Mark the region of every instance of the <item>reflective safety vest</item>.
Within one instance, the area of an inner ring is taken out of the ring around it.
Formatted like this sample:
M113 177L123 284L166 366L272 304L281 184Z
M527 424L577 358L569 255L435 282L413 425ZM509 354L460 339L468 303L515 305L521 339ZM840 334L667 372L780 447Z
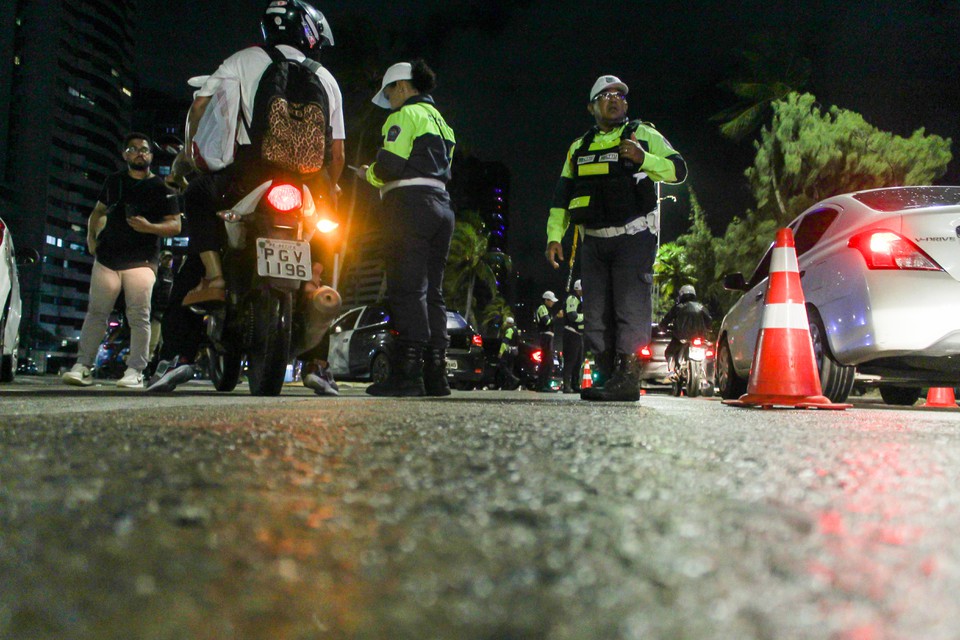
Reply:
M639 170L632 161L619 161L619 143L636 132L640 124L637 120L624 125L619 138L609 141L608 145L597 149L594 140L597 131L596 126L583 136L581 145L571 159L574 176L574 189L567 207L572 224L583 224L589 227L621 226L630 220L653 210L656 206L656 191L652 181L635 177Z
M569 330L573 330L582 333L584 329L584 316L582 312L582 302L580 298L572 294L567 297L565 304L565 310L564 317L566 322L564 327Z
M516 329L513 327L508 327L505 331L500 345L499 356L502 357L511 347L515 346L516 338Z
M553 334L553 318L548 307L544 304L541 304L536 311L536 317L535 317L539 332Z

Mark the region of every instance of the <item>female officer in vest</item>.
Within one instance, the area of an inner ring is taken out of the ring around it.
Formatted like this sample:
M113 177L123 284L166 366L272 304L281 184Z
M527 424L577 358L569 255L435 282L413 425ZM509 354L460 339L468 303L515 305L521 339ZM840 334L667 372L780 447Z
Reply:
M387 299L397 340L391 363L391 374L385 381L371 385L366 391L372 395L395 396L448 395L445 352L447 347L446 312L442 291L444 269L454 228L454 217L446 187L451 175L451 164L455 143L454 133L437 110L429 93L435 86L435 74L423 61L394 63L384 74L381 89L371 101L378 106L392 110L383 126L383 144L373 164L361 166L357 173L380 191L385 215L383 224L391 233L386 253Z

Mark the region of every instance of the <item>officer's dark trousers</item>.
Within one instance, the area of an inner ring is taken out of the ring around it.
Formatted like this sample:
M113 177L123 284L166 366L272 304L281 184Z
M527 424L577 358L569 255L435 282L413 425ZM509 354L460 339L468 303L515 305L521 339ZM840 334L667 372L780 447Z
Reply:
M541 332L539 337L541 352L541 361L538 373L538 379L537 388L541 390L545 390L550 388L550 381L553 372L554 354L553 346L554 342L554 334Z
M454 217L448 193L444 190L425 186L398 187L385 195L383 202L387 242L386 259L387 300L394 329L398 332L398 340L402 342L427 344L434 348L445 349L449 342L446 326L446 311L442 289L444 270L454 227Z
M627 354L634 354L651 339L653 263L655 258L657 237L645 230L636 234L602 238L588 235L584 237L581 256L581 275L583 283L583 307L585 319L585 345L595 356L605 351Z
M568 388L579 389L581 384L580 373L581 367L583 363L583 337L578 333L572 330L564 329L563 338L563 384L564 388Z

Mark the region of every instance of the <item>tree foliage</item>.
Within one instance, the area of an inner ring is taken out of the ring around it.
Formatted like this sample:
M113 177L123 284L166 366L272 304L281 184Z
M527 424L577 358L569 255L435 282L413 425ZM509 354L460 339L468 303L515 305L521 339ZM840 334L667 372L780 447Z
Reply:
M456 222L446 266L444 282L444 294L449 306L463 310L464 317L469 321L476 321L472 318L476 284L480 283L491 297L498 293L498 274L508 274L512 268L512 261L509 255L502 252L489 250L489 235L465 218Z

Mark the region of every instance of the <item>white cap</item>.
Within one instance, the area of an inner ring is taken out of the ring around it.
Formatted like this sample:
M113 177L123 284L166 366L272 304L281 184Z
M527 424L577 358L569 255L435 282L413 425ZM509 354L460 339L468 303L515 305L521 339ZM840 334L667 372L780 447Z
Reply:
M593 85L590 94L590 102L600 93L611 87L615 87L619 89L626 95L629 91L628 86L617 77L612 75L606 75L599 77Z
M390 84L399 80L408 80L412 79L412 64L408 62L401 62L395 64L388 68L383 77L381 88L371 101L379 107L390 109L390 103L384 94L383 90Z
M545 300L556 302L558 301L558 299L552 291L547 290L543 293L542 298Z
M573 285L573 289L576 290L582 290L581 281L581 279L577 279L574 283Z
M507 324L514 324L515 321L513 317L508 316L508 317L505 318L504 323Z

